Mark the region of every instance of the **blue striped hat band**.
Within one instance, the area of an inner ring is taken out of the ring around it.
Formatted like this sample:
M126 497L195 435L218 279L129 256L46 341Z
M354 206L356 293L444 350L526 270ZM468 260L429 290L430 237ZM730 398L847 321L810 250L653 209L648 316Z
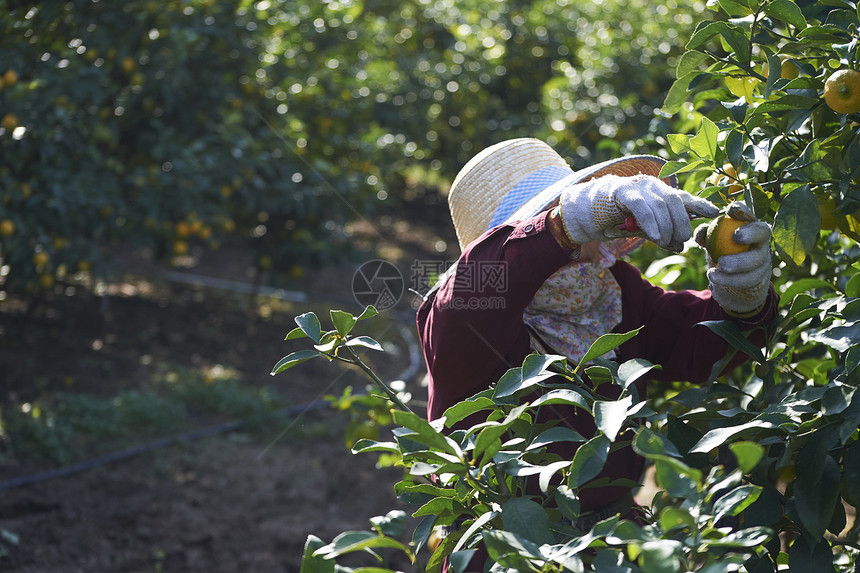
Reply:
M570 168L552 165L537 170L516 184L497 207L487 229L494 227L502 223L523 205L538 193L567 176L571 175L573 172Z

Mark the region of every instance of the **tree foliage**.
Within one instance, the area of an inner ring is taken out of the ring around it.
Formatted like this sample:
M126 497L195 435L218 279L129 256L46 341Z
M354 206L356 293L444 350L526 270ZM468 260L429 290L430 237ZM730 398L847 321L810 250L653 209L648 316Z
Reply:
M732 351L748 354L750 363L723 377L714 376L705 387L671 387L650 403L636 394L629 377L647 374L652 365L641 362L617 364L597 358L592 365L568 365L562 357L532 355L487 390L448 409L440 420L429 423L410 413L394 411L394 442L358 441L355 452L381 451L396 458L408 471L396 489L400 499L419 507L412 515L422 518L408 550L409 559L426 544L433 526L452 526L438 548L427 557L426 570L437 572L446 556L456 572L464 570L478 543L485 545L495 570L540 571L781 571L855 571L860 527L847 528L846 506L857 508L860 449L860 273L857 228L860 193L860 116L830 110L823 96L825 83L835 70L860 68L860 14L854 2L796 3L786 0L712 1L713 15L692 30L662 110L676 114L673 133L653 135L672 157L663 174L680 174L686 188L722 204L741 199L774 229L774 283L779 293L781 314L765 328L765 348L753 347L731 321L703 323L727 341ZM627 443L653 464L661 492L652 502L647 526L611 517L585 531L576 529L579 490L592 485L611 449ZM573 435L535 422L536 407L555 402L576 406L594 417L598 431L592 436ZM601 401L580 378L583 369L593 383L618 385L623 391L615 402ZM305 571L327 566L341 553L307 547ZM544 446L560 439L582 443L573 459L557 459ZM451 430L455 423L480 412L481 422L466 429ZM600 355L614 340L604 335L589 354ZM542 495L528 496L525 480L537 480ZM658 262L654 277L685 261ZM372 539L381 546L382 533Z
M533 2L386 0L217 2L213 0L33 2L6 0L0 20L0 76L9 79L0 88L0 190L0 241L6 287L18 291L50 288L56 278L70 279L77 273L105 274L108 250L115 245L150 248L157 257L172 258L203 246L216 249L231 235L246 240L260 269L274 269L283 277L299 277L307 266L335 262L350 250L345 224L415 195L418 183L443 187L476 150L505 138L526 135L547 138L577 166L634 147L647 151L654 139L646 136L683 44L703 6L668 3L654 14L645 1L593 5L557 0Z

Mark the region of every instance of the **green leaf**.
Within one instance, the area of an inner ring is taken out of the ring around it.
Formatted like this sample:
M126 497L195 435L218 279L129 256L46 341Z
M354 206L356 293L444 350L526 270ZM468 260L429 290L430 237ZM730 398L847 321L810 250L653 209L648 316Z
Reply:
M384 351L384 350L380 343L373 339L367 336L357 336L346 341L345 346L351 347L355 346L364 347L374 350L380 351Z
M463 550L451 552L448 558L450 566L453 568L453 573L465 573L467 570L477 550L473 549Z
M356 323L357 319L350 313L340 310L330 310L330 316L333 324L338 333L342 336L347 336Z
M860 507L860 441L856 441L846 449L843 459L842 480L842 490L845 501L856 508Z
M558 507L567 519L572 521L578 519L581 514L580 502L579 497L575 491L565 485L560 485L555 492L554 499Z
M696 159L691 161L669 161L662 166L659 176L663 178L669 177L673 175L677 175L697 170L704 165L709 165L710 162L702 159Z
M529 570L524 568L528 559L542 559L539 547L530 541L510 532L497 530L484 530L482 534L482 539L489 555L499 565L517 570Z
M358 316L356 320L364 320L372 318L379 314L376 308L371 305L365 307L362 313Z
M594 416L596 424L599 430L604 433L609 440L613 442L627 419L627 413L628 409L632 403L632 397L628 396L624 398L616 401L595 401L594 406Z
M528 377L524 376L522 367L516 367L508 370L499 380L495 387L493 395L496 398L502 398L510 396L521 390L533 387L542 381L551 377L556 374L549 372L545 372L539 375L535 375Z
M634 451L641 456L649 459L653 459L666 456L680 457L680 453L677 450L674 445L667 441L660 435L643 426L637 433L632 444Z
M661 540L647 541L641 545L639 561L640 569L642 573L663 573L681 571L681 562L680 558L681 550L681 542L668 539L659 539Z
M715 539L709 539L703 543L703 548L717 547L722 548L734 547L739 548L747 548L756 547L766 542L773 537L773 530L766 527L749 527L729 534L724 537ZM713 573L721 573L726 570L718 562L717 566L712 568ZM729 557L739 557L745 560L745 556L741 556L729 554Z
M523 497L515 497L502 504L502 519L504 530L513 533L538 545L554 543L554 538L549 528L549 521L547 513L540 504Z
M560 461L554 462L542 468L539 474L539 479L538 481L541 491L546 494L550 491L551 481L553 477L557 472L570 466L571 462L567 460L562 460ZM563 488L567 486L559 486Z
M300 573L334 573L336 564L333 559L327 559L318 556L314 556L315 552L326 545L322 540L313 535L308 535L304 548L301 565Z
M696 135L689 140L692 151L701 158L712 162L715 157L718 145L718 136L720 131L714 122L703 116L700 128Z
M852 386L836 383L832 383L827 387L821 401L821 411L823 415L828 416L837 415L846 410L849 406L856 388Z
M689 511L672 506L668 506L661 511L658 520L661 529L668 531L676 527L684 526L692 531L696 529L695 521Z
M821 217L818 212L818 201L806 185L796 189L783 198L773 222L773 240L778 252L794 264L798 266L802 264L808 254L812 252L821 222Z
M661 487L671 496L685 499L694 502L698 494L697 482L701 481L701 472L688 466L678 459L665 456L655 457L655 477L657 484Z
M788 0L773 0L765 5L765 13L772 18L785 22L801 30L807 27L807 22L800 9L795 2Z
M462 453L458 445L450 438L440 433L424 419L413 413L395 409L392 412L394 422L411 430L416 433L407 435L409 440L415 441L432 447L460 458L462 457Z
M558 442L583 442L587 440L579 433L565 426L555 426L542 432L529 443L527 450L534 450Z
M488 511L479 516L466 530L464 534L453 548L453 552L459 551L477 531L493 519L497 517L498 513L497 511Z
M298 316L294 319L303 332L316 343L320 343L321 331L321 327L318 317L312 312L308 312Z
M821 279L813 278L803 278L793 282L787 286L786 290L780 295L780 307L785 306L788 302L793 300L798 294L821 289L825 289L832 292L835 288L829 283Z
M821 455L825 450L821 441L813 439L806 443L798 453L794 491L797 512L801 522L815 539L821 539L830 522L839 493L840 471L838 464L830 455Z
M347 531L339 535L329 544L315 551L313 555L330 559L352 552L373 549L391 548L400 550L414 563L415 557L409 548L402 543L392 538L381 536L373 532L365 531Z
M815 331L812 331L809 335L809 339L819 342L836 350L841 353L846 352L853 347L860 344L860 321L856 321L843 324L839 324Z
M636 359L627 360L619 366L617 377L617 381L625 390L632 385L643 376L652 370L659 367L644 359Z
M489 397L479 396L462 401L448 408L443 414L446 427L450 427L460 421L475 413L482 411L491 410L495 408L495 403Z
M573 390L565 388L552 390L541 396L531 404L534 407L547 404L560 404L578 407L590 412L592 411L585 398L579 393Z
M284 340L292 340L300 338L303 338L307 336L303 330L299 327L296 327L289 332L286 336Z
M486 427L481 430L476 439L473 454L473 458L480 466L497 454L501 448L501 442L500 437L508 430L507 426L499 424Z
M754 12L747 2L731 0L718 0L719 5L731 18L738 18L751 15Z
M693 448L690 453L707 453L723 444L736 436L747 435L751 434L754 435L762 431L780 428L777 424L761 419L757 419L747 423L718 428L708 431L698 443Z
M716 35L722 34L728 30L730 26L727 22L719 21L705 21L697 25L691 38L685 46L687 50L694 50L701 46Z
M833 552L828 541L821 539L812 550L803 538L797 538L789 549L789 571L795 572L835 573L835 569L833 563Z
M687 100L689 93L689 87L693 80L701 74L700 72L692 72L677 78L670 87L662 106L662 111L668 114L675 114L679 112L682 106Z
M754 502L759 497L761 490L760 486L747 485L735 488L728 493L720 497L714 504L714 521L717 522L724 517L737 515Z
M574 455L568 480L569 487L578 487L597 476L602 470L609 452L610 445L610 441L604 434L599 434L578 448Z
M754 360L760 363L764 362L765 358L760 348L750 342L744 335L734 321L728 320L721 320L717 321L704 321L698 324L704 325L727 341L733 347L748 355Z
M419 517L429 515L456 517L467 512L466 508L454 499L443 497L437 497L424 504L413 513L413 517Z
M382 535L393 537L399 537L404 534L405 528L406 513L402 510L391 510L384 516L377 516L370 519L373 528Z
M400 450L395 442L381 442L368 439L360 439L352 446L351 451L352 453L383 452L396 454L400 455Z
M324 356L320 351L307 349L294 352L284 357L275 365L269 375L274 375L293 367L303 362L319 356Z
M707 54L697 51L686 51L681 57L676 67L676 78L680 78L692 72L699 70L702 63L711 59Z
M625 333L608 333L601 336L594 342L576 367L575 373L588 362L613 350L639 333L642 327Z
M729 447L737 460L742 473L746 474L752 471L761 460L765 452L762 446L754 442L741 441L729 445Z

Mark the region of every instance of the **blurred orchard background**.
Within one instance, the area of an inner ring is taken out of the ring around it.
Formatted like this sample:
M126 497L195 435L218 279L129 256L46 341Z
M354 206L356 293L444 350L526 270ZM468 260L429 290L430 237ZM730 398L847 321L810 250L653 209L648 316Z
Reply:
M325 537L362 524L393 495L372 462L351 457L343 443L378 432L378 424L367 424L358 375L326 364L305 368L288 380L268 377L294 316L309 309L360 309L349 288L358 264L375 258L393 263L408 281L414 261L451 261L458 253L444 198L454 175L475 152L502 139L525 136L544 138L576 167L628 153L666 153L668 133L690 130L687 107L674 114L660 112L679 59L706 6L699 1L579 0L106 0L0 1L0 401L0 568L18 571L153 571L296 570L307 530ZM418 404L423 398L412 326L413 296L408 294L371 332L389 351L374 366L384 375L403 378Z

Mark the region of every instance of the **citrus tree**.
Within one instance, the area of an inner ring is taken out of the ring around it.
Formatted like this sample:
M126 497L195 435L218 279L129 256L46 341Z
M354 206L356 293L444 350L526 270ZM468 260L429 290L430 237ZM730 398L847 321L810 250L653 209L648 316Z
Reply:
M673 158L663 171L680 175L687 189L723 205L738 199L773 227L774 283L780 296L780 316L765 328L766 345L759 350L728 321L705 324L752 360L748 364L699 388L677 384L647 403L631 383L654 366L640 361L616 365L598 357L635 333L603 335L578 365L559 357L530 355L521 367L510 370L492 388L450 408L439 421L429 423L405 410L394 410L394 442L358 441L353 451L393 455L408 471L396 488L400 500L417 505L420 522L409 541L398 537L402 514L374 518L372 531L343 533L328 544L311 535L306 546L302 571L333 571L338 557L357 551L377 556L385 568L385 554L393 549L415 563L440 524L450 532L424 562L428 571L438 571L445 557L456 571L464 571L478 542L484 545L497 570L670 572L675 571L857 571L860 528L846 519L860 504L860 300L858 217L860 210L860 108L858 86L860 23L857 6L851 2L797 3L786 0L712 2L713 17L697 25L676 68L677 78L669 91L662 111L676 115L675 133L656 136ZM650 524L643 526L611 517L584 532L571 527L579 513L577 492L600 472L608 450L627 443L653 463L661 492L650 506ZM534 423L534 408L556 401L578 407L595 417L596 435L581 436ZM349 330L309 330L300 324L294 335L314 338L316 349L287 356L275 372L319 355L338 360L341 347L351 344ZM617 384L623 391L616 402L597 399L579 377L585 372L595 384ZM544 446L559 440L582 442L573 460L552 458ZM653 275L678 284L703 280L678 273L670 281L665 271L681 261L660 262ZM450 426L475 412L486 412L483 423L451 432ZM525 496L525 479L538 481L543 496ZM533 400L535 386L544 386L540 398Z
M439 202L438 192L475 151L504 137L539 136L581 162L606 157L623 148L657 149L648 129L684 43L704 5L686 3L653 13L646 1L585 4L558 0L490 2L483 0L339 2L175 0L160 3L146 0L45 2L4 0L0 23L0 246L3 288L15 291L50 290L55 280L108 272L109 251L117 245L150 249L157 258L171 259L240 239L251 250L258 269L271 271L271 281L300 277L306 267L340 261L351 245L345 225L432 186L425 200ZM657 46L643 40L659 32L665 37Z

